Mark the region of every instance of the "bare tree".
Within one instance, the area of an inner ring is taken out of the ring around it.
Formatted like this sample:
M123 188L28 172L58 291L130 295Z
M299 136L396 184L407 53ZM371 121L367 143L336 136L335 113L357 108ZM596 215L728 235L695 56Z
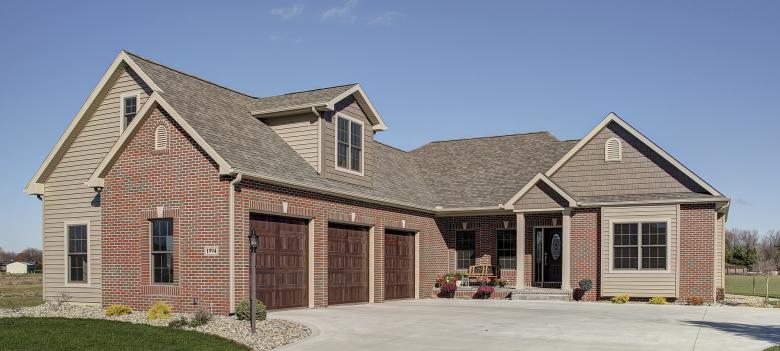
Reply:
M16 255L15 260L21 262L28 262L37 264L42 262L42 252L40 249L32 248L26 248Z
M14 260L17 254L15 252L9 251L5 251L1 246L0 249L0 262L6 262Z

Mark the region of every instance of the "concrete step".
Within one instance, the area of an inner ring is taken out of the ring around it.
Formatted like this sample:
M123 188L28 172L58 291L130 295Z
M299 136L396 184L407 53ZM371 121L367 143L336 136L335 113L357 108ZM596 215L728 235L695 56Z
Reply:
M511 300L528 301L571 301L572 297L572 290L537 288L525 288L523 289L515 289L511 295Z

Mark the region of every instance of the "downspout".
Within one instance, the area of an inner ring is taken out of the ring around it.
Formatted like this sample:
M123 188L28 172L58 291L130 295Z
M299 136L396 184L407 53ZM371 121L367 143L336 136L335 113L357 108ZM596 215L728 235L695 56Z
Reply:
M235 178L230 182L229 197L229 313L235 313L235 199L236 185L242 181L243 177L242 173L237 173Z

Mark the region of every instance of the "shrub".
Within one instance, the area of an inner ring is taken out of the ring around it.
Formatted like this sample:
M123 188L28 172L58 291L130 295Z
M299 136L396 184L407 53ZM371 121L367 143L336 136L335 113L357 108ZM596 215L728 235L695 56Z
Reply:
M203 309L199 309L195 314L192 320L189 325L189 326L194 328L195 327L201 326L206 324L211 320L212 316L207 310Z
M687 303L691 305L702 305L703 303L703 298L695 295L690 295L692 296L687 297Z
M124 305L112 305L107 308L106 308L105 312L106 316L119 316L123 315L132 314L133 312L132 308L128 306Z
M588 279L583 279L578 282L579 286L583 293L583 294L588 292L588 291L592 289L593 284L592 280Z
M189 326L190 326L190 322L188 321L186 317L180 317L174 319L170 321L168 325L169 327L178 328L183 328Z
M158 301L148 310L147 315L147 319L150 320L164 319L171 318L173 309L173 307L161 301Z
M446 283L441 285L441 289L440 292L442 296L446 297L450 297L454 294L457 289L457 287L455 283Z
M236 315L239 320L251 320L251 309L250 300L247 299L238 304L236 308ZM265 320L267 316L266 307L260 300L256 300L256 320L261 321Z
M477 298L481 298L486 299L490 297L494 291L494 287L489 285L483 285L478 288L476 295Z
M649 301L650 304L653 304L664 305L668 303L666 299L667 298L665 298L661 296L653 296Z
M623 304L627 303L630 299L629 295L625 294L623 294L621 295L615 296L610 299L612 302L613 303L619 304Z

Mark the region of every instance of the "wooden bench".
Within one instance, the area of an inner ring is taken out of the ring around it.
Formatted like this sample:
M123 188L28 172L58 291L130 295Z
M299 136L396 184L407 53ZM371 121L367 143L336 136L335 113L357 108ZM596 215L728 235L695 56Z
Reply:
M468 272L469 284L475 282L479 283L481 279L485 278L486 280L497 279L495 267L487 264L482 265L475 265L469 267Z

